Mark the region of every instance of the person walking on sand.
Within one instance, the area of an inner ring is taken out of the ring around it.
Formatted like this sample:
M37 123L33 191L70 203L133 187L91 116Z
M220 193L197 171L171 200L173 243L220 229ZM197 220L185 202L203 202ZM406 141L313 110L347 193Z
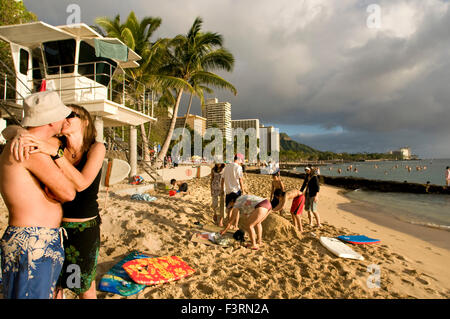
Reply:
M305 170L306 175L302 186L300 191L305 193L305 209L308 213L309 223L311 227L313 224L313 219L312 215L314 215L317 225L317 227L321 227L320 218L319 214L317 211L318 194L320 190L319 180L316 174L314 169L310 167L306 167Z
M450 186L450 168L448 165L446 168L445 177L446 181L446 185L447 187Z
M230 216L231 209L228 208L230 201L235 195L239 197L245 192L243 177L243 173L242 168L240 164L243 160L242 155L236 154L234 158L234 162L227 165L226 166L223 172L223 176L221 188L224 188L225 194L225 202L227 213L228 219Z
M49 299L53 298L57 280L61 271L64 260L64 252L62 240L63 230L60 226L62 215L61 202L73 201L75 195L75 187L72 183L55 164L54 160L62 156L63 149L56 147L58 151L52 157L46 154L40 153L31 154L22 161L16 159L15 155L19 156L19 146L21 141L11 150L12 141L10 140L0 156L0 192L9 213L8 225L0 242L3 294L5 299ZM24 117L21 124L28 132L41 139L48 140L53 136L60 133L67 117L71 112L70 108L63 104L56 92L40 92L28 96L23 102Z
M79 105L69 105L71 112L61 132L62 136L58 139L54 138L64 149L63 155L53 160L68 179L75 185L77 193L74 200L62 204L63 212L62 227L67 231L68 237L64 243L65 249L65 260L57 286L57 298L61 298L63 289L69 288L82 299L96 299L96 290L95 279L100 243L100 226L101 222L97 200L103 162L106 150L103 143L95 141L97 133L92 119L88 111ZM29 134L21 134L20 139L24 141L24 146L36 148L31 153L55 154L57 150L52 142L39 139ZM73 271L71 265L78 265L80 273L79 284L70 283Z
M214 211L214 221L219 227L223 227L224 213L225 215L224 195L224 191L222 185L223 173L224 167L225 169L225 164L221 163L215 163L214 167L211 170L211 178L210 183L212 203L212 207Z
M245 247L257 250L262 246L262 233L263 229L261 224L268 216L272 209L270 202L266 199L253 195L244 195L238 196L234 193L230 195L229 207L231 208L230 217L226 227L219 233L222 235L226 233L232 226L238 226L240 217L244 217L244 230L249 233L251 243Z

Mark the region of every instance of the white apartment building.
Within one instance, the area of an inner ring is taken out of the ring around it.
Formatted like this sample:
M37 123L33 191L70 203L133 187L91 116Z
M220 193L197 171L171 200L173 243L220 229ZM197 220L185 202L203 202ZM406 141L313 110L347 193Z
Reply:
M217 98L212 99L207 99L202 115L206 120L206 128L218 127L222 132L224 138L231 141L232 137L231 104L228 102L219 102Z
M205 133L206 127L206 119L203 117L197 115L191 114L189 114L187 119L186 124L198 134L203 137ZM182 116L184 117L177 117L175 128L183 128L186 117L187 116Z
M261 125L259 129L260 141L260 149L264 149L264 146L267 153L276 152L280 153L280 139L279 130L276 128L272 126L265 127L264 125Z

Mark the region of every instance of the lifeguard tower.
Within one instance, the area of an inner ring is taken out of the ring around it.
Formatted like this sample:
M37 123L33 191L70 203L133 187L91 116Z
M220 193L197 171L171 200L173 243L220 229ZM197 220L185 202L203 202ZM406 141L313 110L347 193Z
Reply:
M137 167L137 126L144 123L156 121L150 102L151 91L142 84L127 76L123 69L138 67L141 57L117 38L105 38L86 24L78 24L54 26L41 22L34 22L25 24L0 26L0 39L10 43L14 70L9 69L3 62L3 67L9 70L0 76L3 89L0 112L2 120L6 118L20 122L23 115L22 109L23 99L30 94L42 90L52 90L57 91L65 104L73 103L85 107L93 117L98 134L97 140L104 142L104 127L128 127L130 132L129 147L130 176L136 175Z

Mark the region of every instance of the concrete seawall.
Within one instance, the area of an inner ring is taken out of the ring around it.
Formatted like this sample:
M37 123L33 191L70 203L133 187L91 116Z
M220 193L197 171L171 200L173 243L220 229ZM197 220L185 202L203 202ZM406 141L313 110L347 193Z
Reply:
M450 195L450 187L448 187L437 185L401 182L390 181L372 180L354 177L324 176L320 175L319 178L321 184L325 184L352 190L356 189L360 189L384 192L401 192L406 193L429 194L443 194ZM279 175L290 177L305 179L305 173L294 173L289 171L281 170ZM248 173L253 173L260 174L260 169L253 169L251 170L247 170Z

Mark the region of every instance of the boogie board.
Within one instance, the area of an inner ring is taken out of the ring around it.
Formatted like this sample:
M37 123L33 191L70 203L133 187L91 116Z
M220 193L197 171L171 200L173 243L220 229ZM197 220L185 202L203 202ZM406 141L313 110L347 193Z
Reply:
M380 243L380 240L367 237L363 235L358 235L360 236L338 236L337 238L343 241L348 242L354 244L360 244L358 245L365 244L371 244Z
M193 274L195 271L179 257L175 256L164 256L166 257L149 258L139 259L130 261L124 264L123 268L128 274L134 282L145 285L152 285L175 281Z
M122 266L129 261L141 258L149 258L150 256L137 251L133 251L123 259L112 267L101 279L99 283L99 290L105 292L109 292L117 294L124 296L128 296L133 295L139 292L145 288L145 285L138 284L134 282L128 275Z
M338 257L351 259L364 260L364 257L359 254L339 240L335 238L325 237L320 237L320 241L322 245Z
M102 168L101 181L101 186L110 186L116 184L120 182L128 176L131 170L130 165L126 161L118 159L104 159Z

